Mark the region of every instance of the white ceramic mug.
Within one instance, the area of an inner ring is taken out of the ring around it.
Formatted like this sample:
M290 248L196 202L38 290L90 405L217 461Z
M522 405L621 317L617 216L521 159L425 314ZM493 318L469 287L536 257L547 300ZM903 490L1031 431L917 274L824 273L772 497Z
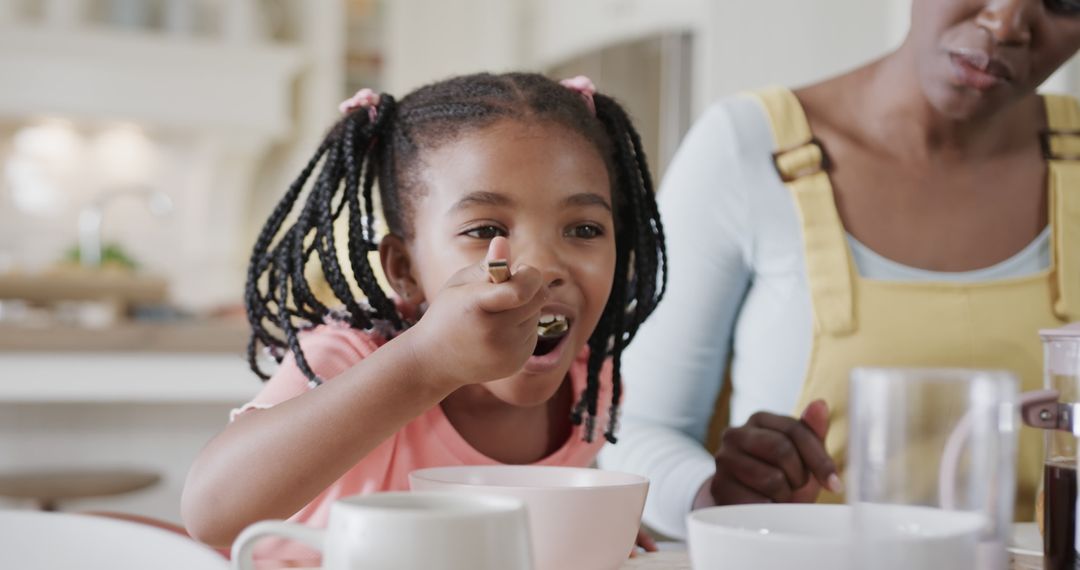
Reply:
M393 492L346 498L335 502L331 507L328 527L324 530L283 521L262 521L249 526L235 541L232 551L233 569L254 570L252 553L258 540L268 536L279 536L299 541L323 552L323 570L388 570L405 569L446 570L532 570L533 562L525 504L521 501L510 497L468 495L428 492Z

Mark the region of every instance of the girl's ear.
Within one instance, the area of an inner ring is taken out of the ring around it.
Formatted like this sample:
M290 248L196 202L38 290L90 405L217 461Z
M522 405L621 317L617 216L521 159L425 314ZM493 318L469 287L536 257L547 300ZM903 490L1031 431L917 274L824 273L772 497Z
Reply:
M413 307L419 307L425 300L424 295L414 275L411 257L403 239L393 234L388 234L380 240L379 251L381 264L385 275L396 294L404 303Z

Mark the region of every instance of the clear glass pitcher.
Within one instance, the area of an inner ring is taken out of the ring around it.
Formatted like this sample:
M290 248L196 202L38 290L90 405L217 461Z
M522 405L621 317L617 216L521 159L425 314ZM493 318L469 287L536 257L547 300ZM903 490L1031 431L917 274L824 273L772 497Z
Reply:
M1005 570L1007 563L1005 546L1013 515L1018 404L1022 401L1015 376L1007 371L921 368L857 368L852 372L850 388L851 423L847 467L847 502L852 505L856 544L853 567L883 570L906 570L914 568L948 568L952 570ZM927 518L922 522L897 520L899 506Z
M1080 565L1080 555L1077 550L1077 484L1078 444L1080 433L1080 421L1076 418L1080 410L1080 322L1065 327L1040 331L1044 346L1044 387L1058 394L1056 405L1025 413L1025 422L1046 429L1042 506L1045 569L1050 570L1067 569L1072 570Z

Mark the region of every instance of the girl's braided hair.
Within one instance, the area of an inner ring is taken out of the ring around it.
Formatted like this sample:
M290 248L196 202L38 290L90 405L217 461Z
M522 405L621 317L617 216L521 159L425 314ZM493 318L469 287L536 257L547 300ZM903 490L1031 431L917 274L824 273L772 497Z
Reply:
M256 362L257 347L262 344L278 362L291 350L300 369L314 386L321 382L308 363L297 338L298 331L330 318L364 330L383 324L398 332L407 324L376 279L368 254L377 249L372 191L377 181L383 214L391 233L410 238L412 206L424 195L419 175L421 153L501 120L551 121L577 132L596 147L606 163L611 178L615 216L616 265L610 296L595 330L588 339L587 388L571 413L575 425L585 421L585 438L591 442L597 415L600 370L608 355L613 359L613 389L605 438L614 443L621 389L620 364L622 351L663 296L666 280L666 252L651 179L639 136L622 106L603 94L593 96L595 115L581 95L537 73L484 74L456 77L419 88L399 101L383 93L373 114L361 109L347 113L331 130L271 214L257 238L249 263L245 291L246 312L252 331L246 354L252 370L263 379L268 378ZM315 297L304 270L316 255L330 289L344 309L328 306ZM342 268L337 255L335 223L347 211L347 249L350 268ZM283 227L316 168L318 172L293 224ZM355 296L345 273L350 270L363 296Z

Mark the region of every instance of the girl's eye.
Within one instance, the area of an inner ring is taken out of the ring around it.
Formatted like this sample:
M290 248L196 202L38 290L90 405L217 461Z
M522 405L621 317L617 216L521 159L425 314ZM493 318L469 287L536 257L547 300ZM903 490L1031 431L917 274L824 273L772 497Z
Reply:
M1050 12L1061 15L1067 15L1071 16L1076 15L1080 15L1080 0L1044 0L1044 4Z
M569 237L572 237L580 239L594 239L603 235L604 231L603 228L594 224L580 224L569 229L567 233Z
M489 225L472 228L462 234L477 239L489 240L499 236L505 236L507 235L505 231L495 226Z

